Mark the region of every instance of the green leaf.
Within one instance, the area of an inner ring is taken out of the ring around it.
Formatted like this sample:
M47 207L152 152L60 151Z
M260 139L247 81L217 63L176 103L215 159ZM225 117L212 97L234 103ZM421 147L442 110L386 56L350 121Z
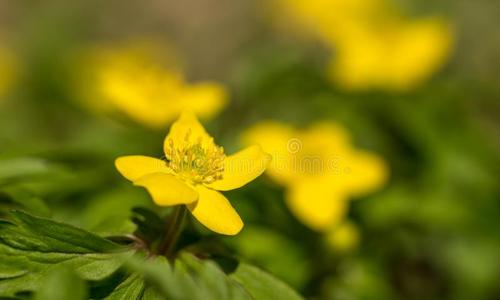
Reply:
M244 263L240 263L237 269L230 277L231 278L238 282L249 292L253 299L296 300L304 299L302 297L287 285L273 276L255 267Z
M47 196L57 194L59 198L61 195L79 191L85 188L95 187L99 182L100 174L96 168L90 168L81 170L48 160L34 157L5 157L0 155L0 188L11 187L22 188L44 198L49 199Z
M241 263L235 273L227 276L215 262L208 260L201 260L188 253L182 253L172 267L164 257L156 257L148 261L135 257L128 262L129 269L143 275L146 284L144 296L150 288L163 298L169 299L218 300L228 300L239 299L243 300L256 299L270 299L299 300L303 298L285 284L272 276L257 268ZM128 286L134 285L138 288L141 284L132 280Z
M44 160L36 158L26 157L19 157L15 158L0 158L0 182L4 182L4 181L35 176L40 176L45 174L49 172L51 168L48 163Z
M158 257L145 263L143 260L135 258L129 262L129 268L134 271L142 274L147 286L151 291L146 290L145 294L155 292L163 298L177 300L175 299L212 300L239 300L237 299L247 300L251 299L249 295L239 284L232 280L212 261L203 261L196 258L192 254L183 253L180 258L176 260L173 268L164 257Z
M204 295L209 295L211 296L205 299L250 299L249 294L238 284L227 276L219 267L216 263L208 260L203 261L190 254L184 253L176 262L175 267L175 271L184 276L190 276L194 279L199 290Z
M277 276L281 279L295 287L300 287L304 286L310 273L310 268L305 251L290 239L276 231L263 227L253 225L249 226L237 236L226 239L226 243L237 250L238 255L248 261L264 268ZM293 268L289 267L293 264Z
M302 298L282 282L254 267L241 263L234 274L228 275L213 261L199 259L190 253L181 253L172 265L164 256L154 256L144 253L133 256L131 250L91 233L75 227L43 218L35 217L20 211L12 212L14 222L0 221L0 297L14 297L35 292L36 299L67 299L72 292L71 299L84 299L86 289L81 280L89 281L91 287L89 297L101 299L175 299L225 300L282 299L293 300ZM67 274L69 269L75 274Z
M87 199L85 207L76 212L78 216L82 221L82 226L87 229L105 236L125 234L130 234L136 230L136 226L131 219L131 211L134 207L141 206L153 206L152 201L138 189L128 186L117 188ZM163 230L163 221L160 222Z
M27 250L33 250L43 252L82 253L111 252L121 249L118 245L110 241L91 233L76 227L43 218L35 217L21 211L15 211L11 213L15 219L16 224L6 223L0 225L0 238L5 244L18 249Z
M0 221L0 297L14 297L16 294L37 291L43 286L47 276L57 268L65 267L72 270L83 279L95 281L104 279L112 274L122 265L124 260L130 253L126 248L93 234L72 226L42 218L32 216L23 212L16 211L12 213L14 219L13 223L5 221Z
M131 299L141 299L144 292L145 286L144 280L141 275L137 274L132 274L123 281L105 298L106 300Z
M0 203L2 210L8 207L13 208L21 208L34 213L44 216L50 215L50 210L49 208L42 199L33 194L29 191L23 188L10 186L0 189Z
M35 294L34 300L65 300L69 299L76 300L83 300L87 299L87 287L84 281L72 271L66 268L59 268L50 272L43 281L42 288Z

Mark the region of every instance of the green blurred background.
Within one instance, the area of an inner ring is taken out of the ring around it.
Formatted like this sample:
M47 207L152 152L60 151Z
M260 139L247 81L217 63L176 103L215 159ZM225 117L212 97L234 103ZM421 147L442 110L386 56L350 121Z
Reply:
M382 190L351 204L349 217L359 228L361 239L358 247L349 251L336 251L325 245L321 236L302 225L291 215L283 202L283 189L264 177L244 188L227 194L245 222L245 230L235 238L214 236L192 221L185 243L199 241L246 259L280 277L310 299L500 299L500 184L500 86L500 2L485 0L455 0L441 1L403 0L398 3L410 15L437 13L447 17L453 25L456 37L453 53L447 65L418 88L403 92L382 90L346 91L333 84L323 73L328 51L313 38L302 38L281 32L270 22L262 2L218 0L150 1L17 1L1 0L0 5L0 47L10 50L14 69L11 82L0 99L0 209L3 214L11 208L17 207L77 225L104 235L130 233L135 229L130 219L132 207L155 207L146 193L124 181L115 170L113 160L120 155L135 154L162 156L161 143L169 128L153 130L122 117L104 116L90 111L78 101L78 74L81 67L74 59L80 51L97 43L111 43L140 38L154 39L174 47L181 56L188 81L211 80L226 85L231 100L220 115L205 124L216 140L231 152L240 148L239 137L241 132L258 121L271 119L305 127L316 120L334 120L349 129L359 147L373 151L385 158L391 169L391 180Z

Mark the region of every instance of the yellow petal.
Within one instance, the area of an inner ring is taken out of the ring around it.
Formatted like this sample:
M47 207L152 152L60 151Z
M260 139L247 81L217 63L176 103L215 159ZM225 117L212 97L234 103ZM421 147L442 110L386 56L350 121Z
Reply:
M427 18L413 21L401 26L399 39L398 43L394 45L394 55L390 56L392 58L390 71L392 76L388 80L395 88L403 90L411 88L420 83L429 77L446 62L450 54L453 43L453 34L447 23L443 20L436 18Z
M197 220L209 229L219 234L234 235L241 231L243 227L243 222L238 214L231 205L229 201L220 193L200 185L195 188L199 194L199 198L197 202L187 205L188 208Z
M145 156L136 155L134 156L126 156L120 157L115 160L115 165L118 171L127 179L131 181L134 181L148 174L153 173L160 172L169 173L170 171L166 164L163 160Z
M322 150L327 151L341 152L350 150L351 138L350 134L345 128L340 125L333 122L327 121L323 121L313 124L307 131L303 133L304 139L308 142L313 143Z
M184 109L189 109L196 113L200 118L207 119L211 118L221 110L227 104L227 95L225 89L219 84L206 82L208 83L201 83L187 86L179 97Z
M225 191L238 188L250 182L262 174L271 160L271 156L263 151L260 146L255 145L247 148L233 155L227 157L224 161L224 169L223 178L209 185L209 187L218 190Z
M195 202L198 198L198 194L195 190L179 179L172 175L164 173L153 173L144 176L134 182L135 185L145 187L148 191L155 203L160 206L169 206L181 204L187 204Z
M343 192L336 192L328 182L312 180L306 180L291 186L286 195L287 203L292 213L303 223L313 229L319 231L326 231L342 221L347 213L347 200Z
M294 148L296 146L300 147L300 140L297 139L297 132L290 126L276 122L267 121L258 124L248 129L242 136L242 140L245 145L259 144L263 150L271 155L272 160L266 171L269 176L274 180L283 184L290 181L294 177L293 170L291 170Z
M206 143L213 143L212 138L208 134L202 125L198 120L196 116L190 111L184 111L176 122L172 125L169 133L166 138L164 142L164 148L166 153L169 145L169 141L172 140L174 144L180 145L186 142L195 143L199 141Z
M368 27L360 30L356 30L346 36L347 38L338 41L335 46L336 56L331 63L331 74L344 88L355 89L362 89L381 88L397 90L407 90L413 88L428 78L445 63L451 52L453 41L453 33L446 21L436 18L428 18L411 21L403 21L397 22L386 28Z
M345 180L346 187L354 196L362 196L375 190L383 186L388 179L389 175L389 171L387 165L383 159L376 155L365 151L358 151L354 153L346 164L346 170L348 173Z
M293 127L278 122L266 121L257 124L249 128L242 136L243 143L247 145L258 144L262 147L265 152L273 154L278 153L280 154L288 152L286 147L289 140L294 137L295 133Z

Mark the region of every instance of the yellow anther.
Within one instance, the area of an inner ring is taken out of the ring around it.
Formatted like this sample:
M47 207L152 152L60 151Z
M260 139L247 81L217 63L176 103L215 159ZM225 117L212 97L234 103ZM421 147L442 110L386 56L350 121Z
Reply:
M177 146L172 139L168 139L168 146L165 150L167 161L167 165L179 176L183 179L195 184L209 184L221 179L224 171L224 162L225 156L223 147L218 146L211 141L203 143L202 138L197 138L194 143L190 141L191 131L188 131L186 134L182 143Z

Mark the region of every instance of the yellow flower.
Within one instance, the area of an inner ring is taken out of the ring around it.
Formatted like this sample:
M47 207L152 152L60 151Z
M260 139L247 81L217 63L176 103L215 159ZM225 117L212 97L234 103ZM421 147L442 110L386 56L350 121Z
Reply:
M285 199L292 213L304 224L315 230L326 231L333 227L343 220L348 208L348 201L351 197L365 195L379 188L388 180L388 170L384 161L378 156L368 152L356 149L352 146L349 135L342 127L330 122L321 122L313 125L307 130L299 130L284 124L273 122L264 122L249 129L243 136L244 143L260 143L265 151L271 154L273 159L266 172L274 180L286 188Z
M201 82L194 84L187 83L179 67L174 65L176 60L171 53L155 45L138 43L137 45L133 45L121 47L103 47L95 49L85 61L88 79L83 82L91 88L85 97L95 109L107 111L117 110L135 121L153 128L161 128L172 122L182 111L187 109L192 111L202 118L210 119L220 112L227 102L226 90L219 84L211 82Z
M336 43L336 56L331 60L329 72L334 79L345 88L355 90L371 88L383 88L397 90L408 90L415 87L429 77L443 65L449 55L453 41L450 26L442 20L435 18L431 18L397 24L378 30L371 29L352 31L350 37Z
M412 19L406 17L386 0L276 0L281 10L279 15L281 21L284 12L309 32L317 36L336 55L332 56L328 71L331 78L345 89L362 90L377 88L393 90L409 90L427 79L444 65L451 52L454 38L451 27L445 19L436 17Z
M374 19L383 18L387 11L381 8L382 0L275 0L270 2L272 6L272 15L278 17L278 24L283 21L283 14L292 17L287 19L286 25L290 28L290 20L294 30L306 31L306 33L315 35L324 41L327 42L348 36L350 30L361 26L366 27Z
M115 163L116 167L121 174L136 185L146 188L156 204L162 206L185 205L199 222L213 231L222 234L235 235L243 228L243 222L228 200L219 191L226 191L238 188L250 182L263 173L271 158L257 146L251 146L233 155L226 156L222 147L217 146L193 114L184 112L173 125L164 142L164 151L166 160L143 156L126 156L118 158Z

